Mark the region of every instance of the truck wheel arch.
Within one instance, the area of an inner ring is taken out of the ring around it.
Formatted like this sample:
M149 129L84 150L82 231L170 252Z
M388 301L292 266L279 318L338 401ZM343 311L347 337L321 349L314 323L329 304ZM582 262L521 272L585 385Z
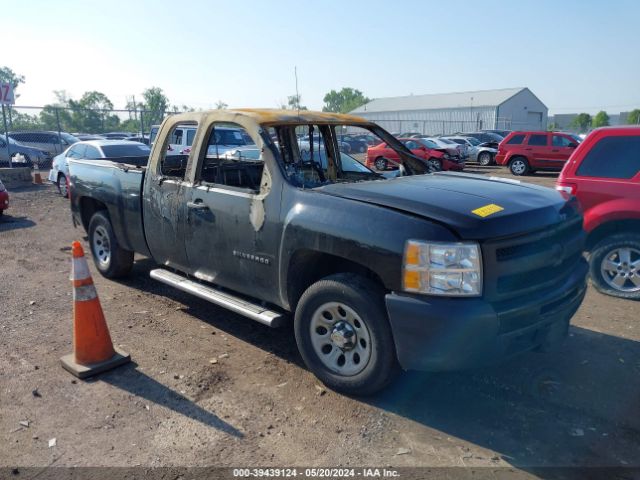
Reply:
M343 273L354 273L370 279L384 288L384 283L377 273L366 266L343 257L317 251L303 249L295 252L290 258L287 270L285 297L288 301L290 310L295 311L298 302L303 293L313 284L321 279L334 274Z
M103 203L92 198L88 197L82 197L79 202L81 218L84 229L88 232L89 225L90 221L94 214L98 211L104 210L108 217L108 210L107 206Z

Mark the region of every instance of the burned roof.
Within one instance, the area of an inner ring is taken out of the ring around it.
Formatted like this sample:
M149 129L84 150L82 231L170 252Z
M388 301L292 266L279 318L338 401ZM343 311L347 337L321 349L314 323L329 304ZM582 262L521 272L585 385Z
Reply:
M211 120L217 117L222 121L233 121L233 117L243 117L248 118L259 124L267 126L272 125L292 124L292 125L309 123L324 124L352 124L371 125L371 122L361 117L355 115L303 110L257 109L240 108L242 109L211 110L200 112L192 112L174 115L183 121L196 121L200 118L206 117Z

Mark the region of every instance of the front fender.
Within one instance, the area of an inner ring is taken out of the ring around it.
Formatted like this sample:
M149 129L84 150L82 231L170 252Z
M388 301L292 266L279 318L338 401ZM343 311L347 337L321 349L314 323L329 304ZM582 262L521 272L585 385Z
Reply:
M633 219L640 219L640 200L634 199L617 199L601 203L591 208L584 213L584 228L588 233L591 232L601 225L613 221Z
M301 250L323 253L342 258L358 264L374 272L381 280L387 290L398 290L400 286L403 254L405 242L411 238L444 241L456 239L454 235L444 227L425 219L387 208L311 191L299 190L284 215L279 258L280 297L284 302L288 297L287 292L289 269L293 256Z

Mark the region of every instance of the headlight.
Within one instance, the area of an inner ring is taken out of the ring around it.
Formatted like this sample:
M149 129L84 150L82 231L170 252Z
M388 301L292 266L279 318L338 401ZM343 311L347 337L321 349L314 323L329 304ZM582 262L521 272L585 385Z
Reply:
M414 240L408 240L405 246L403 265L403 291L435 295L458 296L480 296L482 292L482 266L480 246L476 243L431 243Z

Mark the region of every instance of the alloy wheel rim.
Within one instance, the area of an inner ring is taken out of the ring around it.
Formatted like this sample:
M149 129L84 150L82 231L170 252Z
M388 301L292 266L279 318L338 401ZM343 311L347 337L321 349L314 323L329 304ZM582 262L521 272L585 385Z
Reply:
M371 357L371 338L369 330L364 320L351 307L339 302L330 302L322 305L314 312L311 319L309 332L313 349L323 366L334 373L344 376L353 376L365 369Z
M519 160L513 162L512 167L513 172L518 174L522 174L525 170L525 166L524 162L523 162Z
M607 284L611 287L618 291L625 292L636 292L640 291L640 250L630 247L622 247L611 250L603 259L601 263L601 274Z
M105 228L100 225L95 228L93 238L92 246L94 255L101 265L105 266L109 263L111 254L110 243L108 234Z

